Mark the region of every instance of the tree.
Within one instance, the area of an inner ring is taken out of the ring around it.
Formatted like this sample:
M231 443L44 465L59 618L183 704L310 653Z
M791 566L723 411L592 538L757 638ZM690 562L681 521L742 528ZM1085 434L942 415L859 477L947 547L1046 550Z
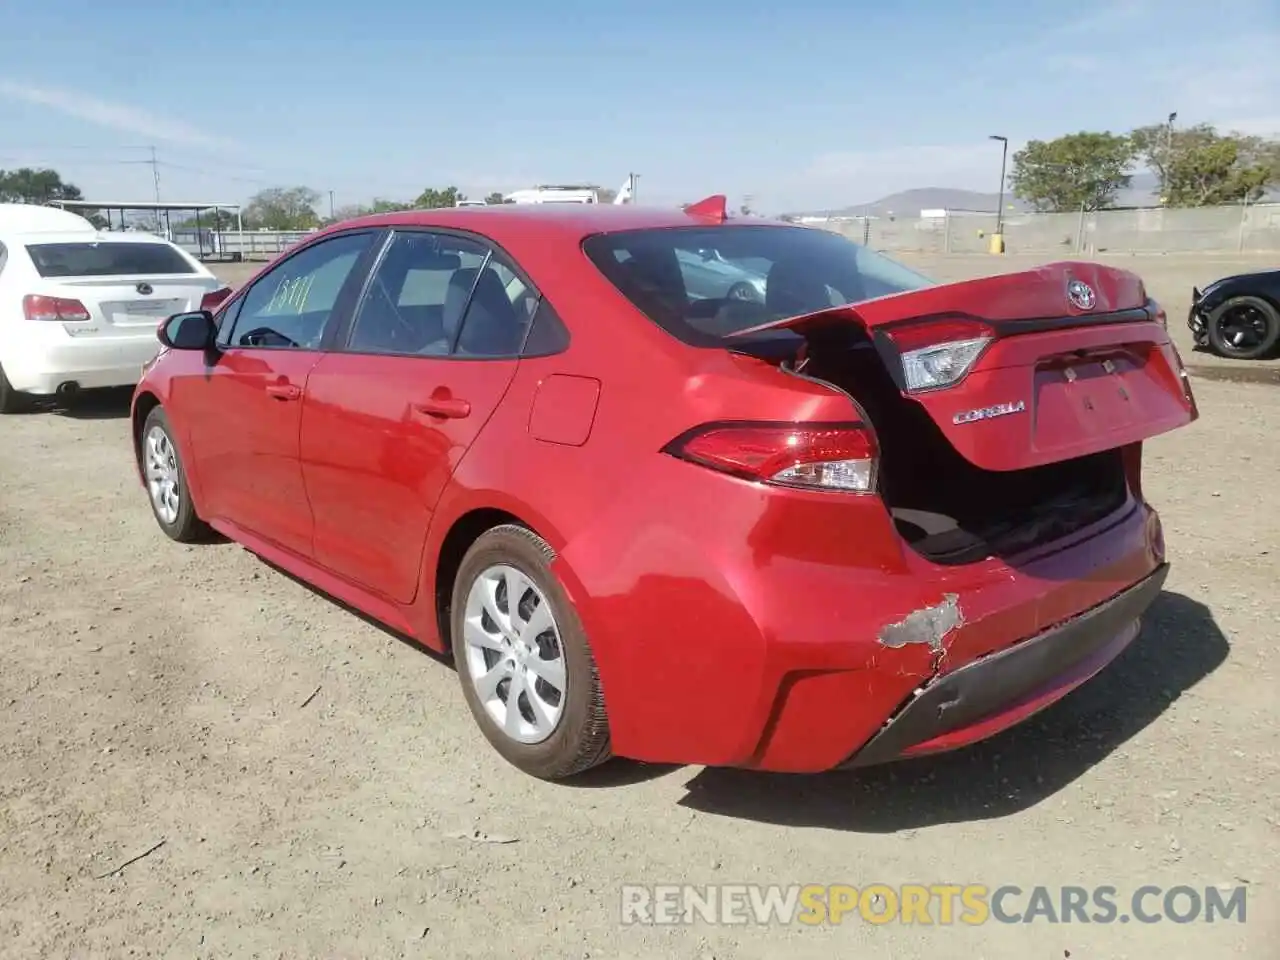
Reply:
M1157 176L1162 197L1169 206L1203 206L1261 199L1270 185L1280 180L1280 142L1236 133L1221 134L1209 123L1178 130L1159 124L1140 128L1131 133L1137 155Z
M0 170L0 203L15 203L45 204L57 200L83 200L82 191L76 185L63 180L58 171L48 168L29 168L25 167L12 170ZM96 209L79 209L74 211L101 229L107 227L107 222Z
M319 219L315 208L320 199L320 193L303 185L289 188L278 187L265 189L254 195L244 209L243 220L254 227L280 231L306 230L319 226Z
M485 203L491 205L500 205L506 202L503 193L494 191L485 197Z
M1131 179L1128 171L1136 155L1135 145L1129 137L1108 132L1082 132L1047 141L1032 140L1013 155L1009 181L1015 195L1031 203L1038 211L1095 210L1113 206L1117 191L1130 185Z
M53 169L25 167L7 171L0 169L0 202L42 204L55 200L83 200L81 190L73 184L64 181L59 173Z
M442 189L428 188L424 190L414 202L412 206L419 209L431 209L451 207L456 206L458 201L468 199L455 185Z

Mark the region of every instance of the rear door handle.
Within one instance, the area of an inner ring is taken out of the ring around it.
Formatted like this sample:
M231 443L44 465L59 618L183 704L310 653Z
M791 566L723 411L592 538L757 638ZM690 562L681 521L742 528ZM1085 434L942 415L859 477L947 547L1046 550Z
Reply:
M296 400L300 398L302 392L300 387L290 384L270 384L265 388L268 395L279 400Z
M412 408L418 413L433 417L459 419L469 416L471 409L469 402L461 399L449 398L432 398L425 401L414 403Z

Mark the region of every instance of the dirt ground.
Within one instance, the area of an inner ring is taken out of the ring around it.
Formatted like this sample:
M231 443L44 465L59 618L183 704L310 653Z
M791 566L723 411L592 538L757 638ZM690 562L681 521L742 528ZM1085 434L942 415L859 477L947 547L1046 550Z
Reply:
M955 755L884 769L801 778L613 763L575 786L543 784L517 773L487 747L465 708L454 671L228 544L181 548L159 534L132 472L125 398L112 396L0 421L0 957L299 957L816 958L983 958L987 960L1280 957L1280 749L1277 687L1280 391L1264 385L1196 378L1202 420L1147 447L1147 493L1162 511L1174 570L1136 645L1096 680L1017 730ZM620 927L622 883L957 883L1116 886L1124 897L1143 884L1248 887L1246 923L873 926L856 919L825 927ZM1221 270L1168 264L1142 271L1176 318L1178 291ZM942 263L933 273L990 268L973 260Z

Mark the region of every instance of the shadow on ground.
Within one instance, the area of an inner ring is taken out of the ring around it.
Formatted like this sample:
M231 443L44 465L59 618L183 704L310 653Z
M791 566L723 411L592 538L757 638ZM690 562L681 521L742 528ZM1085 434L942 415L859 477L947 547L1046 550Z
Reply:
M53 402L46 407L59 415L78 420L98 420L123 419L129 417L133 390L129 387L87 391L66 402Z
M285 577L303 588L335 605L388 636L408 646L450 669L455 669L452 655L439 653L410 636L399 631L343 601L321 590L313 584L259 555L258 560L277 573Z
M1164 592L1149 609L1141 635L1119 659L1083 687L1015 729L959 752L876 768L808 776L777 775L704 768L689 781L681 805L702 812L774 824L874 833L886 833L947 823L999 818L1025 810L1063 789L1155 721L1184 693L1220 666L1228 655L1229 645L1207 606L1176 593Z
M1264 362L1238 361L1239 367L1222 363L1202 363L1188 362L1184 364L1189 374L1194 378L1213 381L1232 383L1248 383L1268 385L1280 385L1280 364L1264 365Z

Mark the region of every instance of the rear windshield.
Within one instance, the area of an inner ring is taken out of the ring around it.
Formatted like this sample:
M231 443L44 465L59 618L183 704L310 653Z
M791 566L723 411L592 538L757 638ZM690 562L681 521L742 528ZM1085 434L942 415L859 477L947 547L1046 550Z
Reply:
M886 257L834 233L821 229L793 226L727 225L651 229L595 235L584 241L584 251L601 272L641 311L681 340L698 345L715 345L728 335L764 323L831 307L932 286L934 282Z
M165 275L194 274L196 269L177 250L167 244L150 242L80 242L76 243L52 243L27 245L27 250L40 275L45 278L98 276Z

